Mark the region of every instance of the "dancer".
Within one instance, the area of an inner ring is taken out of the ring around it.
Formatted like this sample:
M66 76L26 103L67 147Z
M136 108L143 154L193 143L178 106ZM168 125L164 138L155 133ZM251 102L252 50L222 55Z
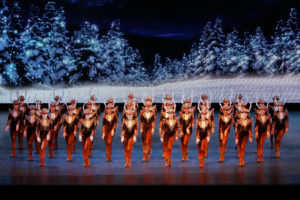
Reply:
M238 156L240 160L239 165L241 167L243 167L245 164L244 160L245 150L245 149L248 139L251 143L252 141L252 119L248 118L250 110L246 109L242 109L239 114L240 114L240 118L236 120L236 132L235 143L237 144L238 152Z
M276 153L275 154L275 158L279 158L280 156L280 151L282 136L283 138L284 134L288 133L289 125L289 118L287 109L284 109L284 103L279 101L278 106L279 104L278 111L275 111L274 116L274 121L272 125L272 130L271 134L273 134L275 138L275 149Z
M219 147L220 157L218 162L219 162L223 163L225 158L225 154L227 151L226 145L227 143L230 132L230 130L234 120L234 117L232 111L231 102L229 99L225 98L223 101L224 103L223 107L221 103L220 102L220 106L219 123Z
M267 112L267 107L265 106L260 105L258 109L255 109L256 114L257 113L255 117L255 136L257 143L257 154L258 156L257 161L258 163L263 162L263 156L264 144L266 137L270 138L271 121L271 117Z
M274 122L275 112L277 112L279 107L278 103L280 99L278 96L274 96L273 99L273 105L269 105L268 111L272 118L272 122L271 127L272 127ZM270 135L271 149L275 148L274 147L274 140L275 138L273 134Z
M237 137L236 124L237 119L238 121L238 114L241 109L241 106L243 98L242 94L238 93L236 95L236 99L235 103L234 101L232 105L233 107L234 123L235 137ZM237 145L235 147L237 150Z
M76 137L78 126L78 118L74 113L74 108L71 104L67 107L68 113L63 115L63 136L66 141L67 147L67 160L68 162L72 161L72 154L74 151L74 141Z
M192 109L191 104L185 103L187 104L183 104L182 107L180 114L179 120L180 126L180 134L181 146L182 158L182 162L187 161L189 160L187 155L188 151L188 143L193 131L195 117L194 119L195 106Z
M154 97L154 92L151 94L153 94L152 97L146 97L145 102L145 104L149 103L150 104L150 108L151 112L154 112L154 121L156 122L158 111L157 113L157 109L156 105L153 105ZM150 143L149 151L151 155L152 152L152 137L149 138L149 145Z
M90 102L89 100L87 104L85 105L87 105L87 109L91 111L91 118L94 119L95 123L94 130L95 133L97 128L97 127L99 123L101 114L100 111L100 105L96 104L95 102L95 98L96 97L92 96ZM94 144L92 140L90 146L91 150L95 149L94 148Z
M19 129L21 121L21 112L19 109L19 101L17 100L15 100L12 102L13 106L13 110L9 110L7 123L5 131L7 132L10 128L10 133L12 144L12 152L11 157L16 157L16 148L17 138L19 133Z
M176 107L173 109L168 109L167 113L168 115L166 119L164 119L163 124L163 130L161 136L161 142L163 143L164 149L165 166L167 167L167 166L171 167L172 148L173 146L174 140L178 141L178 135L179 129L180 127L178 118L176 118L176 111L175 113Z
M79 125L80 127L79 140L82 144L84 164L85 168L86 166L90 166L90 163L89 158L91 154L91 142L93 141L95 132L96 120L96 119L92 117L93 114L91 110L85 108L84 113L85 118L81 119Z
M40 155L40 165L41 167L45 166L45 157L46 147L49 141L50 141L52 124L50 117L48 115L48 110L47 108L43 108L41 113L41 117L38 121L36 133L38 142L41 144Z
M160 135L164 134L163 133L163 124L164 120L168 118L168 110L173 109L176 107L176 104L174 100L170 94L166 94L162 99L162 103L160 115L159 132ZM164 153L165 147L165 143L163 143L162 146L163 153L162 156L163 160L165 157ZM176 114L175 112L174 114Z
M72 104L70 105L73 109L73 114L75 117L75 119L77 123L77 130L78 132L79 123L80 119L84 117L83 116L82 108L77 106L77 100L76 98L72 98L70 103ZM75 153L75 149L77 140L77 137L74 137L73 140L72 147L72 151L71 149L72 154ZM77 132L76 133L77 135Z
M118 106L114 106L114 99L111 98L107 100L107 105L104 101L105 108L103 118L102 134L102 138L105 142L106 160L106 162L112 162L112 156L111 158L112 148L112 142L118 122Z
M144 103L144 105L140 114L140 132L142 136L143 144L143 161L151 160L150 159L150 152L152 140L152 136L154 133L155 126L155 122L156 116L155 115L156 105L154 109L152 109L152 104L150 101L146 101L146 103Z
M23 143L24 127L25 115L29 114L28 113L28 104L23 101L25 101L25 97L21 95L21 96L18 97L19 102L20 118L20 125L18 133L18 150L22 150L23 148ZM26 97L27 93L25 90L25 95Z
M50 102L50 107L49 118L50 118L52 123L50 139L48 146L49 150L49 158L54 158L54 152L53 150L55 149L57 142L57 137L59 130L58 130L61 125L62 118L60 112L61 111L56 109L56 104L57 103L53 102L51 104Z
M133 108L127 109L124 105L124 114L125 116L122 121L122 125L121 142L122 142L124 146L125 166L126 167L130 167L131 165L131 156L132 152L131 152L133 148L133 144L136 142L136 138L138 133L138 119L136 118L134 118L134 116L136 112L136 107L134 106L131 107Z
M41 100L35 100L35 115L39 118L41 118L42 107L42 103ZM37 141L37 137L35 134L35 154L39 154L40 152L41 144Z
M211 134L214 133L214 127L215 129L214 122L214 108L211 108L211 102L212 101L208 100L208 96L206 94L202 94L204 95L201 95L201 98L198 103L198 111L205 111L207 114L206 118L207 117L210 121L211 125L210 126L211 130L210 131ZM205 147L204 157L207 158L208 156L209 141L204 143ZM199 114L198 112L198 119L201 115L200 112Z
M164 135L163 134L164 129L163 131L164 122L168 117L169 116L168 111L171 110L175 110L173 109L177 107L176 106L175 102L170 101L170 99L167 99L167 101L164 101L162 105L162 108L160 116L159 133L160 135ZM166 143L163 143L162 146L162 152L163 150L162 158L165 158L165 155ZM176 112L173 113L175 119L176 116Z
M211 123L212 125L210 118L207 117L208 112L206 111L208 110L200 110L200 107L198 107L199 111L199 115L198 119L196 123L196 141L198 149L198 153L199 165L200 168L204 167L204 160L207 144L210 140L211 130Z
M64 96L64 89L62 95L63 96L56 95L55 97L55 89L54 92L54 104L55 110L59 117L59 118L56 125L56 131L53 131L52 135L53 139L51 139L51 143L53 142L53 144L51 144L53 146L53 149L58 149L58 134L60 130L62 125L62 121L61 118L65 112L66 112L67 108L65 104L61 102ZM50 143L49 142L49 146L50 148Z
M28 147L28 151L29 157L28 161L33 161L32 151L33 149L33 143L36 139L36 132L38 120L38 116L35 113L35 106L31 105L30 107L29 105L29 115L27 115L25 116L24 127L24 137L27 138ZM40 145L38 145L39 146L38 148L40 148ZM37 144L36 143L36 146L37 148Z

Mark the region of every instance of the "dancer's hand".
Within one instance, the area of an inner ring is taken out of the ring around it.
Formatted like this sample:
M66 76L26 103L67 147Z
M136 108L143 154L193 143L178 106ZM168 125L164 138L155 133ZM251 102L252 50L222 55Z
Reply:
M16 127L16 131L20 130L19 129L19 124L17 124Z
M133 140L135 143L137 139L136 136L133 136Z
M114 136L114 130L111 131L111 136Z
M188 127L186 131L188 135L189 133L190 135L190 129Z
M258 132L255 132L255 138L258 139Z
M235 139L235 143L237 146L238 142L238 139Z
M250 143L254 142L253 141L252 137L249 137L249 138Z
M206 138L208 143L210 141L210 137L209 137Z
M102 134L102 138L104 141L105 135L105 134Z
M151 129L151 133L153 136L154 132L154 128Z
M38 143L41 143L41 139L38 135L37 139Z
M163 144L164 139L161 137L160 139Z
M82 135L79 135L79 141L82 142Z
M197 145L198 144L200 143L200 139L198 137L196 140Z
M178 140L178 136L176 136L175 138L176 142Z
M92 142L94 137L92 135L89 137L91 142Z
M180 137L184 136L183 135L183 131L180 131Z
M27 135L27 131L24 131L24 137L28 136Z
M267 135L267 137L270 138L270 132L268 130Z
M124 140L124 136L121 137L121 141L123 144Z
M54 131L57 131L57 126L54 126Z
M214 133L215 131L214 127L213 129L212 127L212 132L210 133Z
M48 134L46 138L47 141L50 141L50 135Z
M7 132L9 130L9 126L6 126L5 131Z

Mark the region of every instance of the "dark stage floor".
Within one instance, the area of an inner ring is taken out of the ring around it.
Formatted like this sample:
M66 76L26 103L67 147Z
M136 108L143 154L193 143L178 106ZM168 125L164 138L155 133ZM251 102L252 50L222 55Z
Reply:
M121 185L125 184L144 185L172 185L180 184L199 185L206 184L210 185L219 184L300 184L300 124L300 112L290 112L290 126L289 133L283 137L281 152L281 156L278 160L273 158L275 151L270 149L270 141L268 138L265 144L264 163L257 165L256 146L256 141L247 144L245 160L246 166L242 168L238 167L238 160L234 146L234 138L233 129L231 129L225 163L221 164L217 162L219 158L219 151L218 138L216 132L212 137L208 157L205 161L205 168L198 168L197 149L195 139L195 129L189 144L189 162L181 162L180 140L176 141L173 148L172 161L172 168L164 167L164 160L161 159L162 150L159 138L158 129L156 129L153 140L153 151L150 162L142 163L142 141L139 134L137 143L134 144L134 148L132 156L132 167L128 168L124 167L124 161L123 146L120 140L120 121L113 142L112 163L105 163L105 156L104 143L101 139L101 131L99 126L97 130L94 144L95 148L92 153L91 162L92 167L83 167L82 149L80 144L77 142L77 149L72 162L66 162L66 145L61 132L59 139L59 150L55 150L55 158L50 159L46 157L46 167L39 167L39 154L34 154L34 162L28 162L27 147L23 150L17 150L17 158L10 158L11 148L11 143L9 133L4 131L6 124L7 112L0 112L0 184L3 185L29 185L57 185L70 184L74 185L83 184L114 184ZM28 141L23 141L25 148ZM216 120L216 129L218 131ZM217 120L218 113L216 113Z

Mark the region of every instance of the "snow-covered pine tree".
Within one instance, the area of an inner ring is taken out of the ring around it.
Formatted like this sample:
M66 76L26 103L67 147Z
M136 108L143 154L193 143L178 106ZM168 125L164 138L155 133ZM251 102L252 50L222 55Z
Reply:
M288 73L300 73L300 42L300 31L298 31L297 36L295 40L295 44L296 42L295 48L291 51L290 52L290 56L288 61L287 62L288 69L287 70Z
M175 79L179 81L180 80L185 80L183 79L187 76L186 71L186 67L183 61L183 57L182 59L178 60L180 59L174 59L172 62L173 67L171 68L171 72L173 75L173 79Z
M242 44L241 49L240 61L239 66L237 70L238 74L246 73L250 72L253 73L252 64L254 62L255 58L254 54L251 51L251 46L250 46L252 35L248 32L244 32L243 36L243 40Z
M191 77L191 78L196 76L196 68L195 61L198 54L198 47L196 42L195 41L192 45L191 49L188 55L184 55L182 59L182 63L185 67L186 71L186 76Z
M105 71L108 75L108 76L105 80L106 82L119 83L123 82L125 78L125 64L126 66L125 61L123 58L126 42L123 38L123 34L120 30L120 24L119 20L118 20L111 22L111 29L106 33L108 34L103 35L100 40L101 48L103 49L102 54L103 65L102 66Z
M153 67L151 77L151 82L155 84L158 84L162 82L168 78L166 69L161 62L161 58L159 54L155 54Z
M4 30L7 36L6 40L7 44L6 48L3 50L6 61L4 65L3 74L3 79L5 79L6 84L13 86L18 86L23 84L25 71L22 60L23 55L22 54L22 48L20 40L20 34L23 28L20 12L21 9L18 1L14 1L8 10L8 14L7 23Z
M287 22L286 28L283 33L284 41L285 39L286 46L284 50L283 55L285 63L285 68L281 70L288 73L293 72L299 70L299 65L297 65L299 60L299 45L300 41L299 35L298 14L297 10L295 8L291 8L290 15L290 17Z
M148 75L145 68L144 69L144 64L138 51L132 48L124 37L124 34L120 30L120 20L114 20L111 24L111 29L107 33L107 34L102 36L100 40L101 48L101 59L103 62L102 68L108 76L107 82L122 83L146 82L148 81Z
M6 25L7 21L7 16L8 6L6 5L6 1L4 0L1 2L0 3L0 18L1 16L0 24L0 28L1 34L3 30Z
M224 49L224 42L225 36L223 32L222 27L221 19L217 18L213 27L210 35L208 38L207 53L205 56L203 64L205 68L205 73L219 76L228 71L222 58L222 53Z
M267 73L271 71L271 70L265 67L268 66L268 50L269 52L268 47L267 41L260 27L257 27L256 30L255 35L252 36L250 42L250 50L253 57L253 62L249 71L251 73L259 74L263 74Z
M8 38L6 30L7 28L7 14L8 8L6 4L6 2L5 0L0 3L0 85L6 85L7 83L5 78L3 74L5 68L4 67L10 58L9 54L7 53L8 47Z
M175 80L176 76L176 74L177 68L174 68L174 62L168 57L166 57L165 60L164 69L165 67L166 74L165 72L166 76L166 80L171 81Z
M124 59L126 64L125 77L125 81L126 83L139 84L145 84L149 82L149 76L146 69L145 69L143 60L138 50L128 45L129 46L125 46L125 50Z
M39 7L36 6L31 4L29 18L25 27L25 29L21 35L21 39L23 54L23 59L24 67L26 72L24 76L24 79L27 84L35 84L50 83L50 78L49 74L45 71L47 64L44 56L46 53L46 49L44 48L42 28L42 22L39 16L40 12Z
M283 54L282 54L285 48L285 44L283 40L283 30L286 29L284 22L281 18L277 23L274 33L271 37L272 39L272 44L270 45L269 54L269 58L268 67L272 72L272 74L277 74L279 71L283 66L282 66L284 63L283 58Z
M185 53L184 53L182 58L183 59L179 60L179 66L181 67L179 67L181 70L181 74L183 75L181 75L183 79L192 78L194 77L194 74L192 74L189 60L188 55L187 57Z
M296 73L300 73L300 31L298 31L297 34L295 41L296 45L295 49L290 53L290 58L287 64L289 66L288 71L289 72Z
M239 34L236 28L234 28L232 32L227 34L223 53L222 52L222 57L224 60L223 62L225 63L227 70L228 68L228 73L231 73L236 74L241 70L242 58L242 49L241 40L239 36Z
M79 81L99 81L104 78L105 71L100 69L103 65L99 60L101 56L100 53L100 44L98 38L99 30L97 25L91 24L86 21L81 24L80 29L74 32L71 41L71 45L72 53L74 60L74 67L69 68L68 75L69 79L68 81L71 85Z
M189 55L188 58L191 64L190 70L192 71L190 72L194 72L194 75L197 76L201 75L205 73L205 59L209 51L208 50L208 46L210 41L209 39L213 31L212 23L209 20L204 27L204 28L201 34L198 44L193 46Z
M50 84L56 84L66 82L68 69L73 67L73 60L70 49L69 43L68 32L66 28L65 16L64 15L64 10L62 7L56 8L54 2L48 2L45 7L45 12L43 18L44 23L45 27L44 27L43 31L45 35L44 42L46 46L48 59L47 60L47 66L48 64L47 71L50 76Z

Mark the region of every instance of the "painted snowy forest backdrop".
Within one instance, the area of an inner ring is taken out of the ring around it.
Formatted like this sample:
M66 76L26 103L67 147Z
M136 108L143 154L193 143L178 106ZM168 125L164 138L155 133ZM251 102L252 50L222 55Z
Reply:
M189 53L183 55L181 59L161 58L159 54L155 55L152 65L146 67L138 50L130 46L120 29L120 20L112 21L110 30L105 35L100 35L98 26L85 21L81 24L80 29L76 31L69 37L64 11L63 7L57 8L55 2L48 2L42 11L36 6L32 5L28 19L25 23L20 13L21 9L17 1L11 6L6 5L5 1L1 1L0 10L0 85L7 86L22 86L35 84L60 85L72 85L84 82L94 82L109 85L153 85L180 80L196 79L206 76L234 76L242 74L256 75L271 75L291 73L295 74L300 72L300 35L297 9L291 8L288 21L279 20L271 38L265 38L262 27L258 27L254 33L239 33L235 27L232 32L224 33L222 29L222 21L218 19L207 22L198 41L193 44Z

